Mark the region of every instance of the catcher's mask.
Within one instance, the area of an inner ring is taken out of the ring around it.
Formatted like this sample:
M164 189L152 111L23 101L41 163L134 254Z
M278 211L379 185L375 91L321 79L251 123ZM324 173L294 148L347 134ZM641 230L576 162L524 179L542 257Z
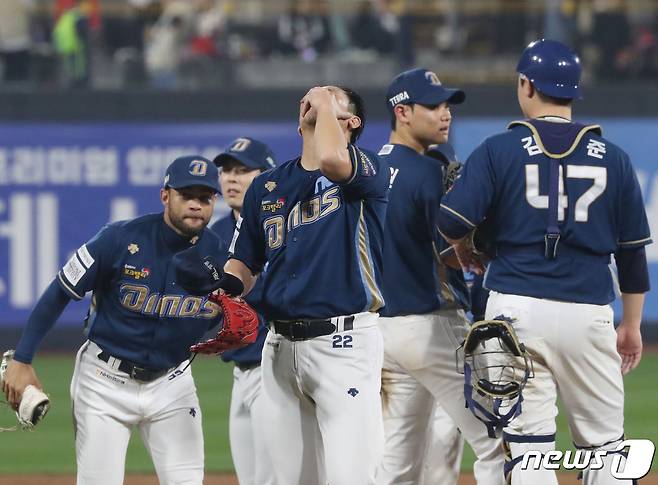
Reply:
M520 343L511 325L512 319L503 316L499 316L491 320L483 320L473 324L461 346L457 350L457 370L464 375L464 391L466 405L476 417L486 425L488 434L492 439L499 436L502 429L508 425L510 421L521 413L523 400L522 391L528 379L534 376L531 360L527 353L524 345Z

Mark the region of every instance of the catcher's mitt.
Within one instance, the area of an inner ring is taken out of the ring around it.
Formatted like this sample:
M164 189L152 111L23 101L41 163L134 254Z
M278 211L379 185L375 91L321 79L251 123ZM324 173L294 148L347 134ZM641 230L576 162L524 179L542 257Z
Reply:
M32 429L41 421L48 411L50 407L50 401L47 395L42 391L33 385L29 385L24 389L16 415L19 423L23 429ZM3 354L0 366L0 388L4 381L5 372L9 363L13 359L14 351L9 349Z
M215 337L204 342L198 343L190 347L191 351L196 353L211 354L217 354L225 351L243 347L256 341L259 323L258 315L252 307L243 299L230 297L224 294L214 294L210 295L209 300L221 306L223 313L223 325L221 329Z

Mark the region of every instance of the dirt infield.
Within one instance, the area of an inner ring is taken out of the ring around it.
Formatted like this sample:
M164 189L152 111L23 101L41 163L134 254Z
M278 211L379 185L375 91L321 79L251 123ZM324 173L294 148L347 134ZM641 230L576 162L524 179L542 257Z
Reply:
M41 485L45 483L49 485L70 485L75 483L75 479L73 476L53 475L24 475L20 476L0 475L0 485ZM204 485L238 485L237 479L232 475L207 475L204 481ZM150 475L128 475L125 480L124 485L158 485L157 477ZM576 473L564 473L559 475L559 483L562 485L580 485ZM658 474L651 474L639 481L644 485L658 485ZM462 474L459 481L459 485L475 485L475 481L471 474Z

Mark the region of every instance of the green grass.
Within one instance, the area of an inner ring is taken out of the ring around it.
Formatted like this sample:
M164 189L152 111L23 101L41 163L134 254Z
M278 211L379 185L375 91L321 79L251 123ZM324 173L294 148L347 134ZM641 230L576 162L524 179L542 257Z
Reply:
M0 433L0 474L27 473L45 473L60 474L75 473L75 454L69 394L69 384L73 368L73 355L44 355L37 358L34 363L41 380L51 397L53 405L46 419L32 432ZM228 413L232 376L232 366L220 363L217 359L199 356L192 366L203 410L206 452L206 471L211 472L223 472L233 470L228 441ZM658 443L658 394L655 383L658 372L658 353L645 355L640 366L625 379L626 393L626 437L637 438L646 438ZM138 433L134 433L127 454L127 471L132 472L152 472L153 468L149 457L142 444ZM570 448L571 444L565 420L561 415L558 419L558 448L564 450ZM16 421L10 409L3 405L0 409L0 428L12 427ZM472 470L473 453L466 447L463 469Z

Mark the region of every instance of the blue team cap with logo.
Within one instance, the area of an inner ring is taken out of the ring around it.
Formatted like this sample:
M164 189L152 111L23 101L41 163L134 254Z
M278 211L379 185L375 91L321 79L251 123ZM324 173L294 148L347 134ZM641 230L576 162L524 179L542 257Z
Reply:
M465 99L465 94L462 90L443 87L436 73L425 69L417 68L403 72L396 76L389 86L387 93L387 108L392 112L394 107L399 104L419 104L429 106L434 106L442 103L446 101L451 104L461 104Z
M191 156L183 156L176 159L167 168L164 180L164 186L176 189L192 186L206 186L218 193L220 190L218 176L218 169L212 162L201 156L193 155Z
M242 137L231 142L227 149L214 158L214 162L219 168L229 161L234 160L243 165L251 169L269 170L277 165L273 153L266 144L252 138Z

